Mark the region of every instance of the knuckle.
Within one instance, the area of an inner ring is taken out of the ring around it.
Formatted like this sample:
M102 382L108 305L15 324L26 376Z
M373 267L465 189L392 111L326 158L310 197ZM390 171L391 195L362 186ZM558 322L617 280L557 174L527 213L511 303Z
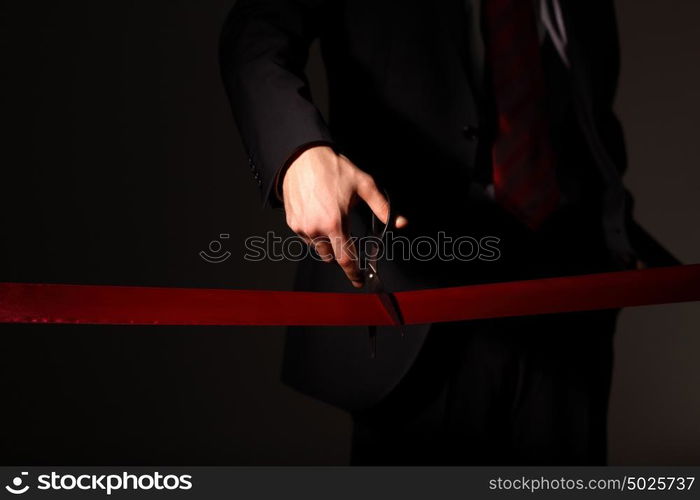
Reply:
M348 268L352 267L352 263L349 257L345 254L339 256L337 256L336 259L339 265L344 268Z
M359 189L366 190L371 190L374 186L374 181L372 177L368 174L363 172L359 174L357 184Z
M318 232L315 224L306 222L308 223L301 224L301 229L308 237L313 239L314 238L318 236Z
M318 249L317 248L317 252L324 263L329 264L333 262L333 257L331 253L326 251L318 251Z
M343 250L342 251L341 255L335 257L337 261L341 267L348 271L352 271L356 270L355 260L352 257L347 251Z
M333 254L327 249L325 249L321 250L317 249L317 253L321 258L324 263L331 263L333 260Z
M328 238L324 235L314 235L311 239L312 244L315 245L316 248L325 250L327 246L328 240Z
M330 217L321 222L320 227L323 233L327 235L332 234L339 232L341 226L341 222L339 217Z

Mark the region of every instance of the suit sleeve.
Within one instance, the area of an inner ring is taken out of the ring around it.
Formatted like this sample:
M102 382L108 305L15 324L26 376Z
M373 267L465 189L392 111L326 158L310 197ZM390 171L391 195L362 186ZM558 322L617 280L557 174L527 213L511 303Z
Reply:
M263 204L278 204L278 198L272 193L276 176L290 161L311 144L332 144L332 139L325 121L311 99L309 84L304 72L310 45L320 33L325 0L238 0L225 22L220 39L219 56L224 85L247 153L251 173L261 191Z

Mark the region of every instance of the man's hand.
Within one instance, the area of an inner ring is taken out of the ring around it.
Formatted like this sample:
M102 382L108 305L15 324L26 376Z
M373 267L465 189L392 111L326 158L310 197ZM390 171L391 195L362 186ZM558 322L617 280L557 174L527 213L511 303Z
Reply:
M283 178L282 191L287 223L291 229L313 247L325 262L337 262L355 287L363 287L363 276L357 263L357 251L350 239L348 214L353 205L360 199L366 203L379 220L386 224L389 213L389 205L387 200L377 187L372 177L361 170L344 156L336 154L329 146L317 146L304 151L288 168ZM397 228L405 227L407 220L399 215L394 223Z

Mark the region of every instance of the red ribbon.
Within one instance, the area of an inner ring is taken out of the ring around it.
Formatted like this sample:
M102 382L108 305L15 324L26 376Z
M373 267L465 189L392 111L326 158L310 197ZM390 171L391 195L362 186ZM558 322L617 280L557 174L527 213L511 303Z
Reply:
M392 319L385 310L378 296L372 294L140 287L46 284L0 283L0 323L125 324L148 325L391 325ZM700 300L700 264L660 268L446 288L398 292L394 296L406 324L414 324L604 309Z

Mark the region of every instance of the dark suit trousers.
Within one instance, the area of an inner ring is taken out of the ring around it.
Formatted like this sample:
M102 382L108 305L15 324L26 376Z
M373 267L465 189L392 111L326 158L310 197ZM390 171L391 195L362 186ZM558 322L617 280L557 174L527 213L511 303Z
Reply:
M423 349L409 372L384 400L371 409L353 414L354 428L351 463L356 465L401 464L429 465L450 464L604 464L606 460L606 421L613 357L613 339L617 310L602 311L438 324L433 325ZM511 268L526 272L517 276L527 278L543 275L564 275L608 270L594 229L587 229L585 218L565 217L543 236L506 238L504 242L517 241L516 248L503 252L517 257Z
M382 403L369 411L355 414L351 461L353 465L542 464L604 464L606 460L606 420L612 364L612 344L616 311L593 312L434 325L419 357L405 378Z

